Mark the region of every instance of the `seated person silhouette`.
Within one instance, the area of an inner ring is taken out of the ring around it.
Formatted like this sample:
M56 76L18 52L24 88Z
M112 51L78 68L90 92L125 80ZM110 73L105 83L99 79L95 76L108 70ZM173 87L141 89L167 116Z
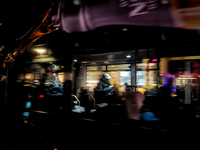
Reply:
M45 89L46 93L47 94L52 96L61 95L63 94L63 90L62 83L59 79L57 75L55 67L57 67L53 64L50 64L46 72L46 76L45 74L43 81L43 85Z
M96 88L97 91L95 92L98 93L99 93L97 97L97 94L96 95L96 100L97 98L100 103L109 103L113 98L113 94L115 87L115 85L113 86L110 84L109 79L111 79L110 75L106 73L105 72L102 76L102 77L98 83L98 84Z

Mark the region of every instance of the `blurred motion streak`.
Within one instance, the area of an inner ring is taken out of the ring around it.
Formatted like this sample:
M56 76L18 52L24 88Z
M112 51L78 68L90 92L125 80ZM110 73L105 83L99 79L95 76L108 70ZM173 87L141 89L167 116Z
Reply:
M22 42L18 47L14 49L12 53L8 53L3 63L2 69L3 67L5 70L6 64L6 63L11 62L13 62L26 50L36 41L44 35L48 34L58 29L58 24L57 22L51 23L51 18L50 14L52 10L52 8L50 8L45 14L43 20L42 18L41 24L36 27L35 29L33 28L32 28L25 34L29 34L31 30L32 31L28 38L25 38L23 37L25 36L21 37L25 39ZM53 7L53 5L58 5L59 1L56 1L56 3L52 3L52 6L50 7Z
M193 29L197 30L200 29L200 2L195 2L189 1L185 4L183 0L158 0L150 1L142 0L138 1L118 0L109 0L102 2L97 2L91 3L88 1L86 1L80 5L78 10L77 10L76 14L71 15L68 10L71 6L66 4L67 0L62 1L64 7L61 9L60 14L61 12L60 18L62 30L63 30L69 33L74 32L89 31L95 29L99 27L110 25L131 25L146 26L165 27L180 28L189 29ZM57 17L52 17L53 21Z

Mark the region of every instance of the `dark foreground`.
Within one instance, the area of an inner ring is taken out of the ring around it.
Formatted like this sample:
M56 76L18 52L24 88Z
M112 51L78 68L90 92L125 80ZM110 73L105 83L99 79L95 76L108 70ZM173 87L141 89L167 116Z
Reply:
M126 149L131 148L162 148L190 148L194 147L199 146L199 124L195 124L189 126L173 124L173 122L170 123L172 127L163 129L156 124L148 123L143 123L140 121L129 120L125 120L119 123L115 122L111 122L109 119L101 118L97 120L89 118L83 118L78 114L70 114L70 115L65 112L62 112L56 115L40 113L33 113L32 118L26 119L21 119L17 118L13 119L9 118L5 119L7 121L2 124L1 145L1 150L51 150L56 149L60 150L73 149L102 149L113 148L111 149L120 148Z

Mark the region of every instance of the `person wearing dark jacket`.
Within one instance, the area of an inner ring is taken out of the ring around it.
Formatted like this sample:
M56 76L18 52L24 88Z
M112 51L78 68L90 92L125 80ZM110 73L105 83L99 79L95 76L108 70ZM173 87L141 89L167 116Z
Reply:
M100 114L104 116L105 114L105 116L109 116L111 113L111 104L114 100L114 96L113 94L115 87L115 85L113 86L110 84L109 79L111 79L110 75L106 73L105 72L102 76L102 77L98 83L97 88L96 86L96 90L95 93L97 94L94 94L96 101L98 107L103 108L100 110Z
M99 82L96 88L96 89L100 91L104 91L104 95L105 94L104 96L110 96L113 95L114 89L115 89L115 85L113 86L110 84L109 79L111 79L110 75L106 73L105 72L102 76L102 77Z

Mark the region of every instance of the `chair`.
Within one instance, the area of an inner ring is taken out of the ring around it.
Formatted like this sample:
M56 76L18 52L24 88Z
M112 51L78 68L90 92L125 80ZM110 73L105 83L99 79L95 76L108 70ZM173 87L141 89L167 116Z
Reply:
M145 98L143 94L139 92L127 92L126 95L125 103L127 111L128 117L130 119L139 120L140 118L140 108L142 107L143 103L143 102Z
M88 98L89 103L90 102L93 101L93 107L94 109L96 105L96 101L94 97L94 92L92 92L88 91L86 95L90 96Z

